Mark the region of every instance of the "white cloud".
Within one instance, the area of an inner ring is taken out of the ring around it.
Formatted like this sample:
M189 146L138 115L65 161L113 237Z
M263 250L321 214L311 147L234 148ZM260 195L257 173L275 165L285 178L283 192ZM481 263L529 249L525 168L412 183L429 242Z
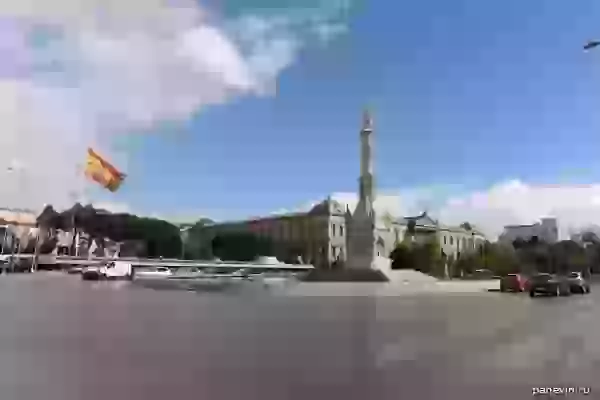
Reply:
M534 185L525 183L518 180L513 180L497 184L484 191L476 191L449 198L444 206L439 209L440 218L449 223L457 223L467 220L477 225L493 236L500 233L503 226L509 224L532 223L538 221L540 217L550 216L558 218L561 237L566 238L570 230L579 228L592 224L600 224L600 184L578 185Z
M299 50L307 41L306 32L321 32L319 38L328 40L332 33L343 32L330 5L307 10L281 9L266 15L252 9L253 1L244 2L245 10L231 19L202 8L194 0L24 0L0 2L0 116L3 123L0 143L6 156L0 162L0 206L39 208L46 202L60 208L70 205L75 199L85 197L88 185L80 175L86 146L94 146L114 160L122 169L127 169L127 155L109 151L115 136L143 131L158 122L185 119L204 106L224 103L235 97L249 94L260 95L273 93L278 74L293 62Z

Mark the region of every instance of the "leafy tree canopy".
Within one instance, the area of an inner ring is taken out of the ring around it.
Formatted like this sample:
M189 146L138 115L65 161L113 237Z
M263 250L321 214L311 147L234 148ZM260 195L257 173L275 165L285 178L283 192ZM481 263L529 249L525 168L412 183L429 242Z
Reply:
M41 227L65 230L78 229L86 232L93 237L108 238L116 242L129 241L144 241L148 257L176 257L180 255L181 249L180 231L176 226L166 221L154 218L141 217L125 213L118 213L114 214L104 210L98 210L90 205L83 206L77 202L73 207L60 213L56 212L52 206L46 206L36 221Z

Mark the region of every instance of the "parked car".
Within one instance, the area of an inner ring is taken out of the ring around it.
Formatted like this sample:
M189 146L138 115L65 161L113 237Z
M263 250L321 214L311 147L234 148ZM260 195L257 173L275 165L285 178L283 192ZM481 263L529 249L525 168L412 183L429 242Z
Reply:
M535 276L530 279L530 285L529 292L531 297L533 297L537 294L543 294L555 296L567 296L571 295L571 290L570 283L567 277L548 274L546 272Z
M529 284L528 280L524 275L520 274L509 274L502 278L500 284L500 292L525 292L529 290Z
M583 276L581 272L571 272L567 278L569 282L571 292L574 293L586 294L591 292L590 284Z
M102 267L98 266L87 266L89 267L85 267L81 273L81 276L83 280L100 280L105 278L104 274L102 272Z

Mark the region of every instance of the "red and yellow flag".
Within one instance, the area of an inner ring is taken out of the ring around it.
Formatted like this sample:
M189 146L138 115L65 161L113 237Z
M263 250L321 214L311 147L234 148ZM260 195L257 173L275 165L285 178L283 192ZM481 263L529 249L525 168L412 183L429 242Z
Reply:
M86 164L85 173L87 177L103 186L105 188L112 192L116 192L120 187L126 176L118 170L111 164L95 152L90 148L88 148L87 160Z

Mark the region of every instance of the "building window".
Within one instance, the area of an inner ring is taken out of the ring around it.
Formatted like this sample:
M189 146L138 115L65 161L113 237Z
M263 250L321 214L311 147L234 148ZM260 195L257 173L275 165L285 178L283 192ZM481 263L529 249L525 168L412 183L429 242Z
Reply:
M450 245L453 245L453 236L450 236L449 241L450 239Z
M331 247L331 251L332 257L335 261L336 255L336 247L332 245Z
M447 243L447 238L444 234L443 241L445 246Z
M342 225L340 225L340 236L344 236L344 226Z
M335 236L336 230L336 225L334 224L332 224L332 236Z

